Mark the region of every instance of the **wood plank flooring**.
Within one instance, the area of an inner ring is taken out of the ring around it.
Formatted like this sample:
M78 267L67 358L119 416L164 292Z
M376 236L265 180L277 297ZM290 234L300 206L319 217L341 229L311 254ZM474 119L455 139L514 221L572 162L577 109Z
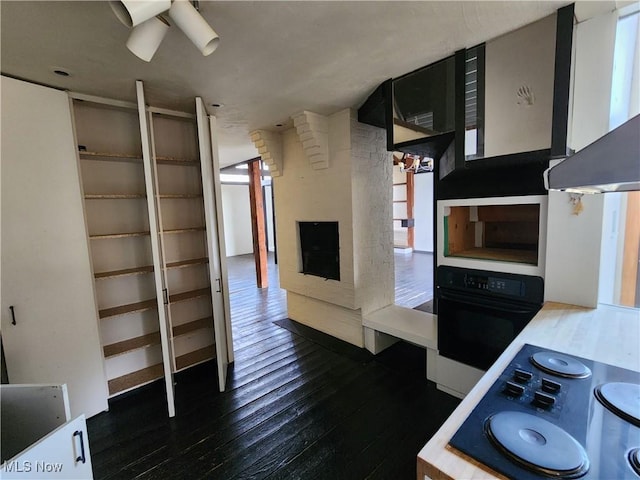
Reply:
M111 400L110 410L88 420L89 438L94 474L96 479L370 479L414 479L416 454L458 404L458 400L437 390L425 377L425 350L401 342L377 356L286 319L285 293L278 288L277 277L273 263L269 264L269 288L256 290L253 259L235 258L229 259L232 316L236 361L230 368L226 393L217 392L216 366L211 361L176 374L176 418L168 419L162 382L156 382Z

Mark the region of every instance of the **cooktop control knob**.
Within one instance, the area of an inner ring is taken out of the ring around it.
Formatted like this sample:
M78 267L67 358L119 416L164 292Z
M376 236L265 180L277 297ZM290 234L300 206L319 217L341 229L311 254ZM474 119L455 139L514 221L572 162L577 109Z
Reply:
M514 397L518 397L522 396L525 390L526 389L522 386L510 381L507 381L505 385L505 389L504 390L507 395Z
M533 377L533 373L530 372L525 370L519 369L515 369L513 375L514 380L519 383L527 383Z
M541 386L543 391L556 394L560 391L561 387L561 384L555 381L546 378L542 378L542 382Z
M541 408L548 409L554 405L556 400L553 396L548 394L541 391L535 391L533 403L537 406Z

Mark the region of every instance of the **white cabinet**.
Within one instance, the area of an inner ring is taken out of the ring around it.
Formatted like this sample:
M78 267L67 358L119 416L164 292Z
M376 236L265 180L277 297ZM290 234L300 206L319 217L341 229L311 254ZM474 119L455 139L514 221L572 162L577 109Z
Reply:
M79 152L88 236L90 244L99 318L98 322L102 344L101 348L108 382L109 395L113 396L163 377L164 371L159 316L165 312L161 292L159 303L154 276L151 227L149 217L141 138L137 109L127 109L86 101L75 101L73 105L76 129L77 142L84 149Z
M70 421L68 395L66 385L1 385L0 391L2 422L2 464L0 468L0 479L63 479L68 480L93 478L85 416L81 415Z
M200 100L199 115L151 108L145 102L142 82L137 82L138 103L108 100L80 94L69 94L2 76L2 242L2 337L10 383L67 383L73 416L91 416L108 409L107 398L164 377L169 415L174 416L173 373L206 360L217 358L222 390L227 365L233 358L223 237L215 132Z
M226 273L223 267L224 245L219 242L218 204L214 183L219 169L213 165L215 146L204 107L199 107L200 116L146 106L142 82L136 82L137 105L74 94L77 142L83 149L80 154L86 213L99 311L99 322L110 396L115 396L164 377L169 416L175 415L173 375L179 371L215 358L219 366L220 389L224 389L227 363L232 360Z
M82 480L88 480L93 478L91 461L88 443L85 416L81 415L51 432L22 453L4 463L0 469L2 479L26 479L43 480L47 479Z
M83 414L90 416L107 409L107 390L96 316L96 307L80 188L78 167L68 97L66 93L8 78L2 76L1 87L2 140L1 145L2 176L1 183L1 302L2 336L9 382L14 383L64 383L68 385L72 416Z

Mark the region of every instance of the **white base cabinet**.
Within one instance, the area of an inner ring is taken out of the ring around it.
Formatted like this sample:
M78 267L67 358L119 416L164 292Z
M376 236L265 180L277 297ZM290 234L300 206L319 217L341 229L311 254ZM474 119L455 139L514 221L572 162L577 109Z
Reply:
M72 480L86 480L93 479L92 467L89 448L85 417L84 414L66 423L54 430L18 455L2 464L0 468L0 479L30 479L43 480L47 479Z
M2 417L2 431L0 479L63 479L68 480L93 478L85 416L81 415L70 421L68 392L66 385L1 385L0 390L0 409Z

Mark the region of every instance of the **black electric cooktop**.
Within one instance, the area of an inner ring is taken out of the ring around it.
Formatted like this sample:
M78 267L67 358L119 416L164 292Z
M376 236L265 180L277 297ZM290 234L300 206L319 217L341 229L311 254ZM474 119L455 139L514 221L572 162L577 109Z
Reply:
M531 345L525 344L455 434L448 444L495 471L513 479L524 480L551 478L576 478L606 480L640 480L640 373Z

